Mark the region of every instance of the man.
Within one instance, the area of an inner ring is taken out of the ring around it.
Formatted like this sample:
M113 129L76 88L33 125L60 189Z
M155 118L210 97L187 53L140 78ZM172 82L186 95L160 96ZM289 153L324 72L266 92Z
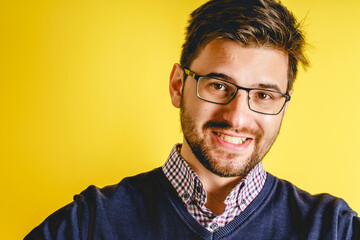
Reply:
M297 188L290 183L266 173L261 162L276 138L289 102L299 62L306 66L308 62L303 53L305 42L298 23L289 11L281 4L273 0L211 0L192 13L182 53L180 64L175 64L170 75L170 92L172 104L180 110L181 122L184 138L183 143L175 145L165 165L155 170L122 180L119 184L101 189L91 186L79 195L74 197L74 202L55 212L24 239L360 239L360 220L344 201L327 194L313 196Z

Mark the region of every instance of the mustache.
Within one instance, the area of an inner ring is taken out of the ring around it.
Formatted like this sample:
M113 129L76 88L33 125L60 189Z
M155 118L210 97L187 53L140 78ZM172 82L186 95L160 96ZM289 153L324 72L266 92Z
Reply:
M226 121L217 121L209 120L211 121L207 121L203 126L203 130L210 129L229 130L233 131L237 133L249 134L254 136L258 136L260 135L259 131L257 131L247 128L239 128L237 129L232 127L232 125Z
M228 122L224 121L209 121L205 123L203 127L204 131L205 129L214 128L227 130L232 128L232 127Z

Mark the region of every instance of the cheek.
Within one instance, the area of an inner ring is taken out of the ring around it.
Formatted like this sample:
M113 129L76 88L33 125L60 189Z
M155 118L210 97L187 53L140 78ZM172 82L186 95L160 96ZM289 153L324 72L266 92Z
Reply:
M184 90L183 99L183 103L187 113L191 115L194 120L196 120L196 123L202 123L211 119L216 118L216 114L221 111L217 105L202 100L197 97L196 93L196 89L193 89L187 86Z
M265 136L266 135L274 135L278 133L279 129L281 124L282 118L280 115L272 116L269 115L264 118L261 125L261 129L263 130Z
M271 133L277 124L278 120L277 116L276 116L257 114L255 118L254 116L254 121L256 124L256 125L264 135L269 133L270 131Z
M196 101L194 101L194 103L189 104L194 106L189 106L193 109L192 113L195 119L198 124L202 125L207 121L216 119L216 110L210 106L208 106L212 103L207 103L199 99Z

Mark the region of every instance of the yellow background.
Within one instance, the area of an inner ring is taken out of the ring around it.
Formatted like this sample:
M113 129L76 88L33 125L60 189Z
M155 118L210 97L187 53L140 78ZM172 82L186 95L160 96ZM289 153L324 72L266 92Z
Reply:
M96 0L61 0L45 1L3 1L0 10L0 179L1 186L0 209L0 239L21 239L52 212L73 200L72 196L93 183L99 187L116 183L126 176L149 170L163 164L175 142L181 141L178 111L171 106L168 91L168 81L172 64L178 61L186 23L190 12L204 2L203 0L156 0L150 1ZM359 102L360 82L360 27L360 0L285 0L285 4L301 19L306 16L305 27L311 47L307 53L313 66L306 72L301 71L296 83L293 97L278 140L265 160L265 169L281 178L288 179L298 186L313 193L327 192L345 199L353 209L360 212L360 145L360 106Z

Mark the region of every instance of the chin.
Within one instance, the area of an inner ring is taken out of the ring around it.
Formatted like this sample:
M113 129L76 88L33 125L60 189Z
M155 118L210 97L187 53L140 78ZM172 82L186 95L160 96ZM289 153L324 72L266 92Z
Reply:
M198 158L202 165L211 172L221 177L244 177L262 160L255 156L245 159L239 159L239 156L233 156L236 154L228 154L224 159L224 156L220 157L216 156L208 158L204 156ZM222 159L220 163L219 159ZM224 162L227 163L228 164L224 164Z

